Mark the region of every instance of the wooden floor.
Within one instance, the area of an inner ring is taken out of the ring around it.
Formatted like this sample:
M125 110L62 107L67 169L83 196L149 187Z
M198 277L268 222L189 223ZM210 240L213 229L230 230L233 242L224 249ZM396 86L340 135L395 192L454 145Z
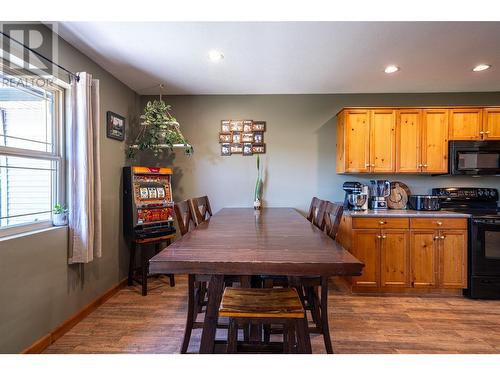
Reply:
M330 294L330 325L335 353L500 353L500 301L479 301L456 297L392 297L354 296L333 290ZM148 297L142 297L138 286L123 289L47 349L44 353L179 353L184 329L186 305L186 277L176 277L176 287L168 287L168 279L162 276L158 279L151 279ZM324 353L322 336L312 335L313 353ZM190 353L198 350L200 331L195 329L189 349ZM218 331L218 337L223 338L225 331Z

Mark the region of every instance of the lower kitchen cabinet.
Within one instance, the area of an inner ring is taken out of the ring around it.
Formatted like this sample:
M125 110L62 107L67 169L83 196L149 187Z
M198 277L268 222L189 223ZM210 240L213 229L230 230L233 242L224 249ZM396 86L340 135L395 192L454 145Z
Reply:
M358 229L353 230L352 245L352 254L359 260L365 264L362 275L357 277L352 278L354 285L358 286L375 288L380 286L379 278L380 280L380 240L376 237L379 236L380 230L376 229Z
M466 219L455 218L437 219L407 219L407 228L401 228L402 224L393 218L358 218L343 221L343 225L352 228L342 228L342 233L351 233L351 238L347 240L344 234L342 244L357 258L365 264L362 276L352 278L353 291L368 292L413 292L421 293L428 292L443 292L448 289L457 291L467 287L466 269L467 261L467 224Z
M467 284L466 268L467 246L467 236L465 231L461 230L443 230L439 232L439 259L438 263L439 267L438 279L440 288L465 288Z
M424 288L435 287L437 284L437 274L438 270L437 266L438 258L438 244L436 239L437 233L432 230L413 230L411 233L410 264L411 262L411 286L417 288Z
M407 230L385 230L381 232L380 247L380 283L381 287L409 287L409 235Z

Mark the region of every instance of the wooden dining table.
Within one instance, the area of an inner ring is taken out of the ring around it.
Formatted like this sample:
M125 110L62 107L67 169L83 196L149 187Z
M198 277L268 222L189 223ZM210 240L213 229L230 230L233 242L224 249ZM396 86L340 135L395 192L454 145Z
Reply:
M208 303L205 315L199 353L213 353L218 319L218 311L224 288L224 275L250 276L267 275L302 276L322 276L322 295L327 296L328 280L329 276L356 276L361 275L363 264L341 246L304 218L299 212L292 208L265 208L261 210L255 210L251 208L225 208L150 259L150 274L190 274L211 276L208 288Z

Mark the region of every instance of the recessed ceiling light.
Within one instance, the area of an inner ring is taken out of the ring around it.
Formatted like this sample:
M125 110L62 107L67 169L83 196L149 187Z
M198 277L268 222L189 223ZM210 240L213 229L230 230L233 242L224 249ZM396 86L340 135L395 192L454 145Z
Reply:
M224 55L219 51L215 50L211 50L208 55L210 60L213 62L217 62L223 59L224 57Z
M491 66L492 65L484 64L480 64L476 66L472 69L474 72L478 72L486 70L490 68Z
M385 71L385 73L389 74L394 73L400 70L401 69L397 66L393 65L390 65L386 67L384 71Z

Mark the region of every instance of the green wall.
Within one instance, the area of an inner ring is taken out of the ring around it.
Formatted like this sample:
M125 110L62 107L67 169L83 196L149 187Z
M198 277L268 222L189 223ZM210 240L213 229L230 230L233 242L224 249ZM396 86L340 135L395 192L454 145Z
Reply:
M106 111L113 111L126 117L128 123L137 117L139 98L136 93L74 48L61 39L59 45L59 63L74 72L85 71L92 73L100 80L101 116L101 159L102 185L103 241L103 257L83 266L67 265L67 228L53 228L32 235L0 240L0 353L18 353L46 334L96 298L125 278L128 262L128 252L123 239L121 227L121 169L125 163L124 143L106 138L105 129Z
M217 140L221 119L250 119L267 121L267 130L264 137L268 149L263 158L265 172L264 203L268 206L292 206L304 212L308 207L312 196L338 201L343 199L342 185L344 181L353 180L368 182L370 178L383 178L404 181L414 193L429 193L432 187L449 186L488 186L500 188L500 177L483 177L479 178L452 176L438 177L411 175L407 176L375 175L368 177L361 175L339 175L335 173L336 114L341 108L351 106L500 105L500 92L483 93L387 94L275 95L227 95L173 96L166 98L179 122L183 133L195 147L195 154L190 159L177 150L173 163L175 167L175 199L181 199L208 194L215 210L228 206L251 206L253 198L253 191L256 174L254 157L235 155L222 158ZM143 162L151 161L158 165L162 163L144 156ZM141 97L142 105L155 97ZM163 163L171 165L168 157Z

